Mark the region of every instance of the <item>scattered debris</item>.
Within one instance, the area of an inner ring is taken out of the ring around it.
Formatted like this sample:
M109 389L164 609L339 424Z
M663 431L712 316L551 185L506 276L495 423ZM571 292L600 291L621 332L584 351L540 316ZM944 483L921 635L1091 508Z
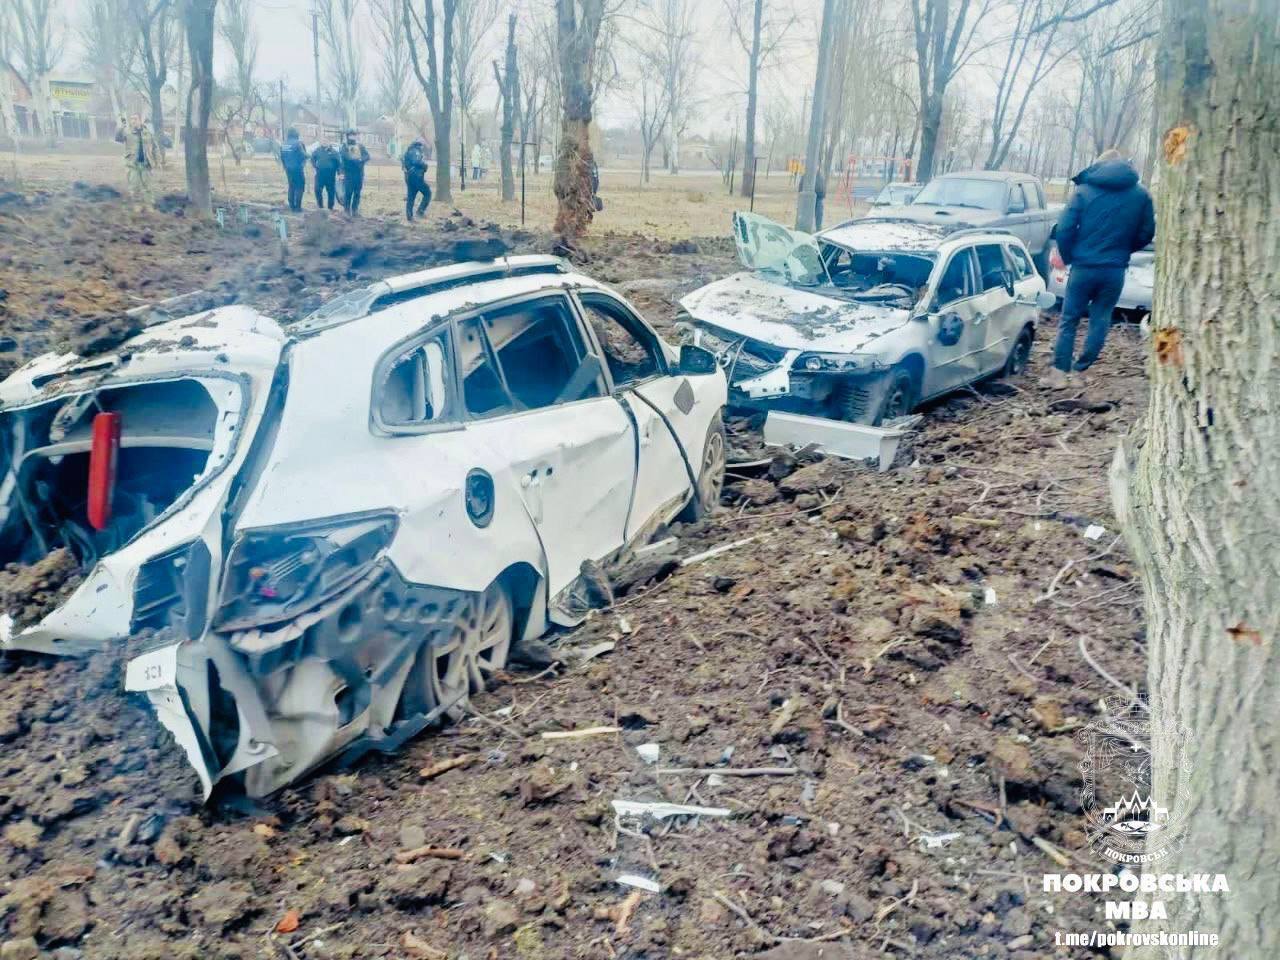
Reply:
M753 536L722 544L700 553L683 558L680 562L681 567L686 567L721 555L756 541L758 537Z
M401 851L396 853L394 857L397 863L404 864L414 863L423 859L462 860L465 856L465 852L457 848L446 848L427 845L414 849Z
M661 885L655 880L636 874L621 874L616 878L616 882L623 885L633 887L653 893L657 893L661 891Z
M653 764L657 763L660 757L660 744L650 742L636 746L636 752L646 764Z
M442 760L421 769L419 774L422 779L431 779L451 770L468 767L479 758L474 754L464 754L459 756Z
M664 802L613 800L612 805L617 817L632 817L662 819L679 816L704 816L722 818L731 816L733 811L728 808L699 806Z
M540 737L545 740L557 740L578 739L600 735L616 734L621 732L621 728L616 726L596 726L577 730L561 731L544 731Z

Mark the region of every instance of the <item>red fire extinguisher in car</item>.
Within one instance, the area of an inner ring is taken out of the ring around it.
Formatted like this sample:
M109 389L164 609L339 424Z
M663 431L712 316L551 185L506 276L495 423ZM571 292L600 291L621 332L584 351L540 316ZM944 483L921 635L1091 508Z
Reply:
M87 512L89 524L93 529L101 531L107 527L111 520L121 434L121 415L117 412L101 412L94 417L91 430L91 444L88 475Z

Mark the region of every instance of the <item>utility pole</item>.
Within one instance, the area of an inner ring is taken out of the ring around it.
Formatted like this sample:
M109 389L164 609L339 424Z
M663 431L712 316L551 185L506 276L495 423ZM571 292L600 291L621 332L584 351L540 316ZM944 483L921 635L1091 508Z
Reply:
M313 9L311 12L313 45L314 74L315 90L315 105L318 119L321 105L320 61L318 27L318 11Z
M278 82L279 110L279 143L283 145L285 138L285 131L286 127L285 116L284 91L284 79L282 76Z
M821 141L824 128L827 84L834 30L832 22L835 0L824 0L823 15L812 108L810 119L805 162L797 204L796 231L811 233L815 229L816 207L816 197L815 184L819 171Z

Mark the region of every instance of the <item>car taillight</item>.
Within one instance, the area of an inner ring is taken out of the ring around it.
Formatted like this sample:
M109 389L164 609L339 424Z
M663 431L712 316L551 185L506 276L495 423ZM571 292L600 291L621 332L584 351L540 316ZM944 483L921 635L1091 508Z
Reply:
M292 617L336 594L372 568L394 536L398 521L393 514L380 513L340 517L248 531L236 541L227 560L217 624L220 629L237 629L269 623Z
M1049 263L1052 268L1059 270L1065 269L1065 264L1056 245L1053 245L1050 252L1049 259Z
M120 444L122 418L119 412L101 412L94 417L91 430L91 444L88 474L87 511L89 524L96 530L102 531L110 524Z

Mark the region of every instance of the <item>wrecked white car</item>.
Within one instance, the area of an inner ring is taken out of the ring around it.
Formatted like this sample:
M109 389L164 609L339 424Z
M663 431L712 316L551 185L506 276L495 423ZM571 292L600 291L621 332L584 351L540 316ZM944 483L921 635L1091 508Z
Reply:
M446 266L378 282L343 296L287 329L246 306L231 306L151 327L108 354L88 359L68 355L39 357L0 385L3 485L0 496L0 561L33 569L53 555L70 556L83 577L50 612L9 609L0 620L0 646L51 653L87 652L127 639L142 650L127 666L126 687L146 693L200 775L207 796L215 782L234 779L253 797L269 793L336 755L391 749L438 719L461 713L469 695L506 664L512 644L581 619L582 564L611 559L678 515L696 519L717 503L723 479L725 380L710 353L687 345L677 353L619 296L552 257L527 256Z
M1152 312L1155 264L1154 246L1150 246L1134 253L1126 270L1124 285L1115 309L1123 313L1127 313L1138 319ZM1050 256L1048 291L1061 302L1065 297L1070 270L1063 262L1055 246Z
M795 232L754 214L735 213L734 230L740 259L748 270L704 286L681 300L691 341L715 352L730 381L730 404L747 407L760 406L875 424L906 414L923 401L992 375L1020 373L1027 364L1039 311L1053 305L1022 241L1012 234L987 230L948 231L933 225L883 219L850 221L814 236Z

